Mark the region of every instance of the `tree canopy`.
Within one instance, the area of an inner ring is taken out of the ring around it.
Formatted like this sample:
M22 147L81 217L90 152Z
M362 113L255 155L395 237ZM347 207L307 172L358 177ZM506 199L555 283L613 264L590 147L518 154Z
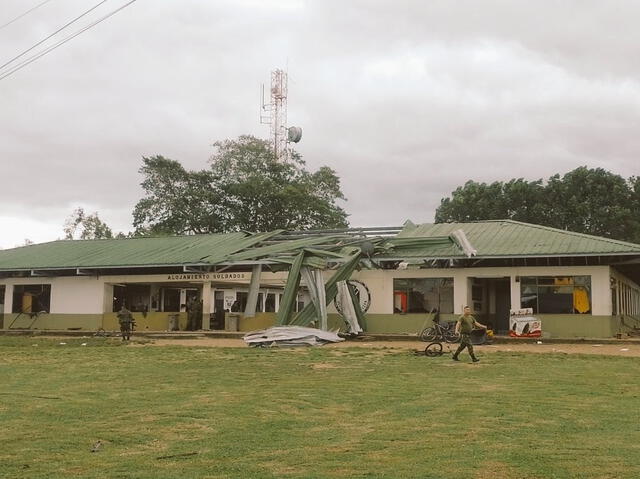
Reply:
M269 142L250 136L242 136L235 140L227 140L214 143L216 151L209 161L209 168L197 171L187 170L177 161L160 156L145 157L140 171L144 177L142 185L146 195L135 205L133 215L136 234L183 234L224 232L244 230L256 232L283 229L335 228L348 226L347 214L336 202L345 199L340 189L340 181L334 170L324 166L313 172L308 171L302 158L294 153L291 161L283 163L276 160Z
M640 181L638 177L624 178L600 168L580 167L562 176L553 174L545 183L542 179L531 181L520 178L504 182L482 183L469 181L452 192L451 197L443 198L434 218L437 223L497 219L510 219L595 235L640 243Z
M87 215L83 208L79 207L67 218L64 225L65 239L73 239L77 237L80 239L106 239L113 238L113 233L110 227L100 219L97 212Z

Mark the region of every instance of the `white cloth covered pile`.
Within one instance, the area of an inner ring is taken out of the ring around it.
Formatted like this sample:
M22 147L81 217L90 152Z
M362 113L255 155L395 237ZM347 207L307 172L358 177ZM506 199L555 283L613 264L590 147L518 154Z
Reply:
M267 329L249 332L243 338L246 343L250 346L261 346L265 347L278 346L317 346L329 343L345 341L336 332L324 331L318 329L298 326L276 326Z

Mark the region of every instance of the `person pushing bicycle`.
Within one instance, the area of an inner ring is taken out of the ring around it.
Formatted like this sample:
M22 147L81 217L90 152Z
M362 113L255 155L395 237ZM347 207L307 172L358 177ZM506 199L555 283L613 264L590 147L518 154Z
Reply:
M463 315L460 316L455 326L455 332L460 334L460 344L452 358L455 361L459 361L458 356L466 347L473 362L477 362L480 360L475 356L470 336L474 327L487 330L487 326L477 322L475 318L471 313L471 310L469 306L464 306Z

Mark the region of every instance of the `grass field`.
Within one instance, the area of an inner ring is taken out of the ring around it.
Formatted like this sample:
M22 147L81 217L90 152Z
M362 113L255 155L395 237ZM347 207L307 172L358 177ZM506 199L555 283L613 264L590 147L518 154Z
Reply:
M0 337L0 478L202 478L206 477L273 478L640 478L640 364L637 358L577 355L504 353L481 354L480 364L455 363L446 357L431 359L396 349L330 348L263 350L244 348L194 348L142 345L122 346L114 340L58 339ZM97 440L102 442L97 452L90 452Z

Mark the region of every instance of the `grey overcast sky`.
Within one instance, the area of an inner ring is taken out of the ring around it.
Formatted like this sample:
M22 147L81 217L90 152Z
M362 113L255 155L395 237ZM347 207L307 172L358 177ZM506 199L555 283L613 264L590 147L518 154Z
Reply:
M77 205L96 212L116 231L131 231L131 210L142 194L138 170L143 156L161 154L194 169L205 168L214 141L246 134L268 137L268 126L258 124L259 89L274 68L289 68L289 124L303 127L303 141L296 147L312 169L328 164L340 175L352 226L397 225L409 218L416 222L430 222L441 199L466 180L491 181L520 177L535 179L569 171L579 166L602 167L625 177L639 174L640 124L639 1L429 0L139 0L106 21L0 82L0 248L21 245L26 237L37 243L63 237L62 223ZM99 1L53 0L0 30L0 64L6 62ZM41 2L37 0L0 0L0 27ZM125 4L127 0L109 0L68 33Z

